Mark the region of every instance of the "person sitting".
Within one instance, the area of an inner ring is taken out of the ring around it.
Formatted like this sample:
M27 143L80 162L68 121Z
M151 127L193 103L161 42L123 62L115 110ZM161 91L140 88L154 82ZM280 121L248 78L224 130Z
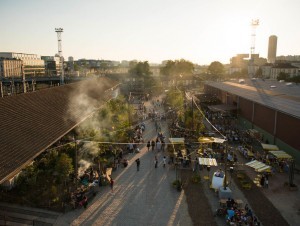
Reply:
M252 217L252 210L250 209L249 208L246 214L247 216Z
M128 160L127 159L123 159L123 166L126 167L128 166Z
M234 208L235 203L234 199L231 198L230 200L232 208L233 206Z
M83 198L79 203L79 205L84 207L85 209L87 206L88 202L87 201L87 197L85 196L83 196Z
M219 177L222 178L224 177L224 172L221 170L220 169L220 173Z
M227 202L226 200L226 205L228 209L232 207L232 203L230 198L228 198Z
M82 188L80 191L76 193L76 201L79 202L83 199L83 196L84 192Z
M233 208L229 209L227 211L228 216L228 220L230 220L234 217L235 213L233 209Z

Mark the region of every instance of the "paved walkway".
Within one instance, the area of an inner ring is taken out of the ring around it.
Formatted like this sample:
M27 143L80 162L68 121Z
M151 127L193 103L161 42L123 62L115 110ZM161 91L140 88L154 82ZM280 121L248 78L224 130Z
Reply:
M139 154L128 154L129 164L128 168L120 168L116 171L112 175L115 180L114 192L112 193L109 186L101 187L97 195L89 204L87 209L78 209L60 216L55 225L63 226L64 225L120 225L124 226L159 225L193 225L188 212L184 191L178 192L171 184L175 179L175 173L174 169L164 168L162 166L163 153L148 151L144 144ZM147 121L144 136L145 141L156 138L157 133L154 127L154 122ZM167 125L164 121L162 124L162 132L168 137ZM135 161L138 157L141 160L140 171L137 171ZM159 161L158 169L154 167L154 157L156 153ZM159 111L163 112L160 107ZM149 103L146 104L149 108Z

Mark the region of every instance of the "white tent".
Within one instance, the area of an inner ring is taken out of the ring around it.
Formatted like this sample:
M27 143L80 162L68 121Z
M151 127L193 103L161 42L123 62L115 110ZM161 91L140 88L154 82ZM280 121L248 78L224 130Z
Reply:
M198 158L200 166L201 165L212 166L216 166L218 165L216 159L214 158Z
M260 172L265 171L272 168L270 167L272 166L269 166L263 163L256 160L254 160L252 161L245 164L245 165L249 166L253 168L257 171Z
M169 138L170 143L175 144L184 144L184 138Z
M270 153L276 157L276 158L281 159L292 159L292 156L283 151L269 151L269 153Z
M267 151L275 151L279 150L278 146L274 145L261 143L263 149Z

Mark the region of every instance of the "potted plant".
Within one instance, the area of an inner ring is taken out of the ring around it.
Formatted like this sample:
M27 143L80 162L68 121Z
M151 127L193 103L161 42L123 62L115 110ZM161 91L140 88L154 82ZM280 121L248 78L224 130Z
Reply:
M172 185L179 191L183 190L182 189L182 184L181 180L177 179L178 180L173 181Z

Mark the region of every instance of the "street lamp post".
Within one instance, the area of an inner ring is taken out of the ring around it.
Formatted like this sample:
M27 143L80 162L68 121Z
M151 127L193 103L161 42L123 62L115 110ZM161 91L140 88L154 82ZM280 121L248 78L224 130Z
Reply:
M225 175L224 180L224 184L223 187L224 185L224 190L227 190L227 163L228 153L227 146L227 142L226 140L225 147L225 167L224 171L225 171L224 175Z

